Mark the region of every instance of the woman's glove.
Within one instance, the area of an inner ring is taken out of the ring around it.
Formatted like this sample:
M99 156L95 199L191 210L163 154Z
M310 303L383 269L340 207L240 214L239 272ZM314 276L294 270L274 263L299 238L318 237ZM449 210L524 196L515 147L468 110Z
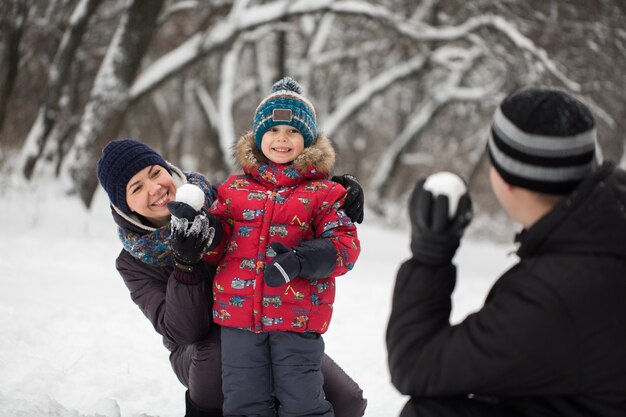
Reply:
M428 265L441 265L450 263L455 254L466 226L470 223L472 216L472 205L470 197L467 192L460 197L456 213L450 219L448 209L449 201L446 195L441 194L434 197L432 192L424 189L425 179L421 179L416 185L409 203L409 212L412 228L411 250L415 259Z
M348 217L355 223L362 223L364 216L364 196L363 189L354 176L347 174L340 176L335 176L331 178L332 181L341 184L347 191L347 196L346 196L343 208Z
M173 253L175 266L184 271L191 272L194 270L194 266L202 260L202 255L212 247L219 242L221 235L221 223L216 217L209 213L198 212L189 205L185 203L176 201L172 201L167 204L168 209L172 215L170 220L172 231L170 239L170 245Z
M325 278L331 274L335 266L337 258L337 252L331 241L322 238L303 242L302 244L293 248L290 248L279 242L274 242L270 243L270 247L276 252L276 256L272 260L266 267L264 273L264 279L268 286L273 287L277 287L287 283L297 276L309 279Z

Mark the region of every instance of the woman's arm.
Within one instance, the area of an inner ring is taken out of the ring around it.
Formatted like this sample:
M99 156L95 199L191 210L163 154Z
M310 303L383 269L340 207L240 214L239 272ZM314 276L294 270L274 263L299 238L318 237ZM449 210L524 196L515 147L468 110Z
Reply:
M163 336L165 345L170 349L177 345L184 345L193 343L205 338L211 325L211 317L210 313L212 300L210 284L206 277L212 276L214 272L204 265L192 273L183 272L176 268L148 265L133 257L127 251L122 251L116 262L116 267L130 291L131 298L151 322L156 331Z

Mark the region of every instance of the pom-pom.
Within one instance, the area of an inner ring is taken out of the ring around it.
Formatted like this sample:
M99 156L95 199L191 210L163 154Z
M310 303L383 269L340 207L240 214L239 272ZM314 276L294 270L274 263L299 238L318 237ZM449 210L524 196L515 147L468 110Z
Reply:
M197 186L193 184L184 184L177 189L176 196L176 201L183 202L193 207L196 211L200 211L204 205L205 199L205 195L203 191Z
M280 91L285 91L285 90L294 92L298 94L302 94L302 87L293 78L289 77L285 77L277 82L272 86L272 93Z
M442 171L429 176L426 180L423 186L424 190L430 191L435 196L440 195L444 195L448 197L449 218L453 218L457 210L458 203L461 196L466 193L467 190L464 181L458 176L450 172Z

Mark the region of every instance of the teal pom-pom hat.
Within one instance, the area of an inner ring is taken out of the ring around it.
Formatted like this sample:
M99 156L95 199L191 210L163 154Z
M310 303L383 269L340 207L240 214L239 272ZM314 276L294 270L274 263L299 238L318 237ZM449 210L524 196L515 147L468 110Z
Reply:
M286 77L274 83L270 95L263 100L256 109L253 124L253 132L256 146L260 150L263 135L272 127L278 125L289 125L299 130L304 139L304 146L307 147L313 144L317 137L317 132L316 113L312 104L307 98L302 95L302 88L292 77Z

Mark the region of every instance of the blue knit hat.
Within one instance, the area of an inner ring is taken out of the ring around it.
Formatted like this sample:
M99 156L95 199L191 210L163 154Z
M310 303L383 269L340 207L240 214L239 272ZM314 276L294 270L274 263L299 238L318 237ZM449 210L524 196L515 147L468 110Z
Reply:
M110 202L124 213L130 214L131 210L128 206L126 200L126 187L133 176L146 167L154 165L159 165L163 167L171 174L171 170L163 157L151 148L143 143L135 140L126 139L110 141L103 149L101 156L98 162L97 171L98 178L100 183L109 196Z
M298 129L304 139L304 146L307 147L311 145L315 142L317 136L316 115L314 107L309 100L302 95L302 88L295 80L290 77L285 77L274 84L270 95L263 100L256 109L253 125L253 130L256 146L260 150L263 135L272 127L278 125L288 125Z

